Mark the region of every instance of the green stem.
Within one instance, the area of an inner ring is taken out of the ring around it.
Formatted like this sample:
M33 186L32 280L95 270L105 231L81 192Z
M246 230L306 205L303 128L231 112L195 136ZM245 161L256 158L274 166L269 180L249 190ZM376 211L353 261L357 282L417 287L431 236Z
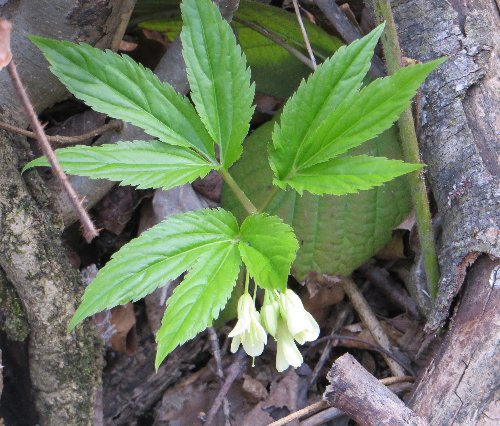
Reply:
M245 209L249 215L253 214L258 213L258 210L233 178L228 171L222 168L218 170L221 175Z
M416 215L416 219L426 275L428 288L434 301L438 292L439 270L433 230L426 186L422 171L409 174L408 179ZM386 21L386 28L382 38L382 43L386 61L388 73L393 74L401 68L402 58L396 27L389 0L373 0L374 8L379 22ZM404 158L407 162L420 163L420 154L413 116L410 108L401 115L399 122L399 127L403 150Z

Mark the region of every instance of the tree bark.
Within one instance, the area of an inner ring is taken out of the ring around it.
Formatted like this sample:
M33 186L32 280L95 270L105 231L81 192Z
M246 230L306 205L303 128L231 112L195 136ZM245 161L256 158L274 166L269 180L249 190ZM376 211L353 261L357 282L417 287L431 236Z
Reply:
M493 0L448 1L434 0L396 0L393 6L403 53L407 56L422 62L446 55L448 60L434 72L422 87L419 100L420 143L424 161L428 166L428 175L439 213L443 220L439 251L441 275L438 297L427 325L428 330L437 330L448 317L450 307L464 280L467 268L482 253L500 257L500 168L498 161L500 124L495 116L500 106L500 97L498 71L500 64L498 53L499 47L500 20L497 7Z
M337 359L328 373L327 377L330 383L327 387L323 397L330 405L343 411L356 421L360 426L367 426L377 424L391 426L425 426L429 424L423 418L418 416L407 407L400 399L359 364L351 354L346 354Z
M433 425L461 425L494 424L499 414L491 414L497 401L500 382L500 364L498 358L499 293L500 219L500 168L498 161L500 124L495 116L500 108L499 45L500 22L497 3L492 0L396 0L393 5L403 52L406 56L423 61L446 55L448 59L427 81L422 88L418 104L421 149L438 210L443 223L439 246L441 277L438 297L426 326L429 333L448 325L450 329L433 360L420 378L410 402L411 407Z
M61 225L57 224L49 208L50 203L40 178L31 173L27 185L19 171L27 156L27 146L24 140L1 132L0 137L0 251L0 266L15 289L23 305L30 328L29 345L30 374L40 423L44 425L74 425L91 424L96 387L99 381L101 365L100 346L90 324L84 325L71 335L66 334L66 327L84 288L79 275L69 264L60 241ZM38 111L42 110L65 97L67 93L51 74L39 51L26 39L26 34L37 34L78 41L83 41L109 48L120 40L133 7L133 1L103 0L96 2L69 0L8 2L0 12L13 21L12 50L22 78ZM24 127L27 121L5 70L0 73L0 120Z
M443 342L440 350L420 377L409 404L417 414L427 419L431 425L473 425L485 423L494 416L487 413L500 399L500 357L498 356L500 343L498 332L500 325L500 261L494 261L485 256L476 262L468 275L464 292L450 331ZM499 420L497 412L495 420Z

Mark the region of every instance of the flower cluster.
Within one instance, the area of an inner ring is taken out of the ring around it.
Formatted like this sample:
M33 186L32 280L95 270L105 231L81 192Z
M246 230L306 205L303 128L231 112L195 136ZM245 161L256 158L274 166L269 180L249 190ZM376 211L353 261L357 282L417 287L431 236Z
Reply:
M290 365L296 368L302 364L303 358L295 343L303 344L308 341L313 341L317 339L320 331L317 323L310 313L306 311L299 297L291 290L287 289L284 293L274 293L266 292L264 303L259 314L251 297L246 291L240 298L238 304L238 320L236 325L228 336L233 338L230 350L235 353L241 344L248 355L255 356L261 355L267 342L267 336L266 331L277 341L276 369L281 372L287 369Z

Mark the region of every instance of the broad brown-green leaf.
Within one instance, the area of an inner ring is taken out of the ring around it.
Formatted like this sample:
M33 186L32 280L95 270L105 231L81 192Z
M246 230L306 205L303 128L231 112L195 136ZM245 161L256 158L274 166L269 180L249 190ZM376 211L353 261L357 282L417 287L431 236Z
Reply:
M322 273L347 275L376 253L390 240L392 231L410 212L411 204L408 186L405 177L400 177L378 188L344 196L318 196L306 192L303 196L292 190L280 191L278 195L266 210L270 214L277 214L293 227L300 245L295 262L292 268L296 277L301 280L311 273ZM245 143L245 151L241 161L231 169L231 173L257 207L260 207L272 189L273 174L265 156L266 148L271 141L272 123L267 123L254 132ZM352 151L353 154L365 154L396 159L402 158L396 129L389 129L377 138ZM223 187L222 204L242 219L246 215L229 188Z

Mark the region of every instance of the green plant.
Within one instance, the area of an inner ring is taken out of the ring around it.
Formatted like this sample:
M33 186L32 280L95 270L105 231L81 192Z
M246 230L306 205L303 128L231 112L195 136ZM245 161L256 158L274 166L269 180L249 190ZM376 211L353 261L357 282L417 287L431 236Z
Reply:
M193 103L156 78L154 74L127 57L68 42L32 37L50 63L53 72L73 94L98 111L141 127L159 141L135 141L97 147L80 146L57 150L56 154L66 172L95 178L105 178L144 188L170 188L204 176L211 170L219 171L248 214L240 225L231 213L222 209L207 209L173 216L134 239L113 256L89 286L69 326L70 330L86 318L104 309L142 298L166 281L189 271L170 299L157 338L158 346L156 366L174 349L209 326L225 305L235 285L242 263L246 270L246 286L238 305L238 322L231 334L234 351L240 343L251 356L260 355L267 340L266 331L278 340L277 369L300 365L301 359L293 340L301 343L316 339L320 331L313 318L306 312L297 296L287 288L287 278L299 245L292 229L279 218L262 212L275 193L259 208L255 207L228 171L241 156L253 109L254 88L246 62L230 27L210 0L183 0L182 7L183 26L181 36ZM391 76L361 87L375 47L384 27L379 26L364 38L338 50L333 57L326 60L286 103L279 121L275 125L268 153L276 187L317 194L348 194L378 186L398 176L419 169L421 165L363 155L352 156L345 153L390 127L409 103L421 83L442 60L406 67ZM259 314L249 293L249 276L265 292L265 302ZM48 165L44 157L32 161L25 168ZM215 143L219 149L219 159L215 153Z

